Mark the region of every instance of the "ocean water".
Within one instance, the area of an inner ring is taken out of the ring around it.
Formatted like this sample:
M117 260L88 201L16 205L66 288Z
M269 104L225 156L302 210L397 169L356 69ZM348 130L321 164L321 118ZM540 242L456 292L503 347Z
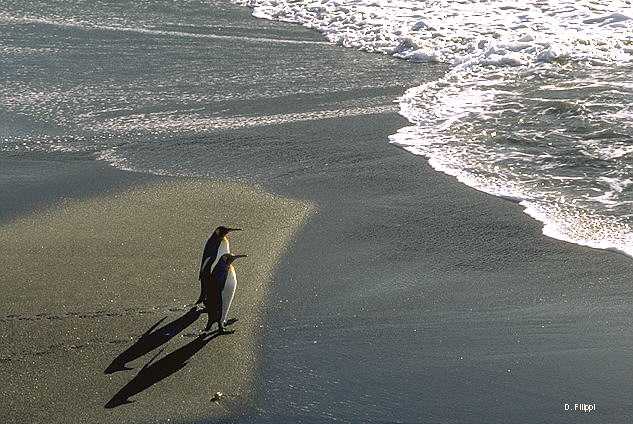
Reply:
M0 5L0 133L0 154L17 157L35 152L75 152L102 160L118 168L156 174L233 178L265 182L310 170L323 170L322 158L311 155L312 147L284 138L281 130L273 138L269 129L343 116L360 117L387 111L399 110L392 100L409 88L413 72L396 72L391 81L379 81L394 60L375 61L373 54L361 59L368 71L350 80L349 74L356 71L358 54L350 49L332 53L331 44L316 32L296 31L296 26L250 18L248 10L224 0L169 0L105 2L90 0L72 2L7 0ZM306 48L328 58L325 63L305 54Z
M434 168L454 176L461 182L480 190L519 201L529 215L543 222L545 235L591 247L617 250L633 257L633 53L633 3L629 1L548 0L512 1L336 0L285 1L281 0L247 0L239 3L252 7L256 17L300 23L321 32L333 43L366 51L387 54L415 62L442 62L450 65L450 70L444 78L408 90L400 99L401 113L413 123L391 137L391 142L414 154L427 157Z
M11 116L0 127L0 151L9 154L42 150L86 152L119 168L162 174L231 177L237 170L211 166L210 145L201 139L211 132L249 128L265 130L266 125L317 120L341 115L340 109L300 110L294 105L278 106L264 117L248 113L252 105L296 93L296 86L302 85L305 95L319 94L323 87L294 83L306 79L299 54L292 64L270 57L273 75L261 73L255 64L244 62L241 73L232 73L208 56L208 40L226 47L226 54L231 56L231 40L247 40L263 49L279 44L321 50L331 43L375 53L376 66L384 66L377 54L390 55L411 62L436 62L448 65L448 72L441 79L413 87L394 74L393 85L402 87L398 104L377 106L346 100L345 111L350 117L397 109L412 123L391 136L389 141L416 155L424 156L435 169L452 175L471 187L521 202L526 213L543 223L545 235L592 247L618 250L633 257L633 26L632 1L525 1L321 0L234 0L236 4L251 7L256 18L299 23L322 33L327 41L317 36L300 40L285 37L282 29L272 37L276 24L260 34L250 28L236 28L221 7L222 2L168 1L107 3L86 0L77 2L8 0L0 6L0 65L4 71L0 92L0 111ZM349 81L344 72L324 65L321 73L330 77L330 91L371 88L383 84L373 81L370 71L361 81ZM266 152L266 143L246 144L232 155L276 155L288 152ZM270 177L266 169L255 176ZM302 166L320 166L305 160Z

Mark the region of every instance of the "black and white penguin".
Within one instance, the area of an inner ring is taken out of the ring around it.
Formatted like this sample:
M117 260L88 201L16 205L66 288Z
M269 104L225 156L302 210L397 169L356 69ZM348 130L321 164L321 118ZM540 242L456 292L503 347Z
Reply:
M228 314L235 292L237 285L237 281L233 265L233 261L241 257L246 257L246 255L233 255L228 253L222 255L219 259L215 267L211 270L209 260L203 269L201 281L205 287L206 285L204 303L208 316L208 320L205 331L209 331L212 325L217 322L220 334L228 334L232 333L223 329L227 323Z
M205 293L205 286L202 282L202 276L203 270L207 261L211 261L210 266L211 264L210 270L213 270L217 262L222 255L230 252L230 248L228 236L228 233L232 231L242 231L238 228L230 228L222 226L218 226L208 239L205 245L201 261L199 275L199 279L201 283L201 288L200 295L195 304L199 304L204 301Z

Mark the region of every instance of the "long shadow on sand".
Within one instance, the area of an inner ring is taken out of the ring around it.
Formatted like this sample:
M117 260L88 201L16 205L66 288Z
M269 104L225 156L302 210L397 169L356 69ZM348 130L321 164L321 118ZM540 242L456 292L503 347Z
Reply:
M133 345L118 355L104 371L105 374L111 374L120 371L129 370L133 369L125 366L130 362L163 345L196 321L202 313L194 306L182 316L158 329L154 330L168 317L163 318L150 327Z
M162 352L162 350L143 367L134 378L115 394L110 401L106 403L105 408L109 409L134 402L129 400L132 396L142 392L157 383L182 369L187 365L187 361L213 339L220 334L217 332L210 334L202 334L186 345L172 352L163 358L154 363L151 362Z

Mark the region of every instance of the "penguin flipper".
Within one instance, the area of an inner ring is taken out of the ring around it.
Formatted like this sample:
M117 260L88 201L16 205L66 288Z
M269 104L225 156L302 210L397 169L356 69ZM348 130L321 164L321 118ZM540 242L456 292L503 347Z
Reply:
M196 306L204 301L205 293L205 285L202 279L200 279L201 285L200 294L198 299L195 303Z
M210 258L216 258L221 241L215 231L207 240L204 246L199 275L200 280L204 274L204 269L207 262Z
M202 303L205 299L207 295L208 287L208 282L204 280L207 280L204 275L210 275L211 270L210 267L212 264L211 257L207 257L203 262L201 266L199 277L200 285L200 295L198 299L195 304L196 305Z

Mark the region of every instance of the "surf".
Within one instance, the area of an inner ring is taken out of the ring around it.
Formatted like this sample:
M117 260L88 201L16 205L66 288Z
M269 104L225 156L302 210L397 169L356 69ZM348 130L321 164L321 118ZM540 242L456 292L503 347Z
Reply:
M385 54L414 62L440 62L450 65L445 77L408 89L398 101L400 113L412 123L390 137L389 141L413 154L426 157L432 167L473 188L520 203L526 214L543 223L543 233L550 237L594 248L613 250L633 256L633 191L627 181L633 167L632 88L625 76L633 72L633 7L627 1L601 2L579 1L530 1L520 4L504 1L489 2L336 0L301 2L262 0L235 0L239 4L250 7L257 18L298 23L321 32L331 43L368 52Z

